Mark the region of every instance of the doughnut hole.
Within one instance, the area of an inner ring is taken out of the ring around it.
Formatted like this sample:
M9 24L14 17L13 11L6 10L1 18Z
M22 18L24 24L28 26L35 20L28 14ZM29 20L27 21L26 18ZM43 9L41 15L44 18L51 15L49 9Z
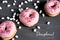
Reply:
M35 17L34 13L34 11L33 13L28 16L32 18Z
M51 6L52 8L56 7L57 4L55 4Z
M7 27L5 27L5 32L7 29Z
M31 17L33 15L31 14L28 16Z

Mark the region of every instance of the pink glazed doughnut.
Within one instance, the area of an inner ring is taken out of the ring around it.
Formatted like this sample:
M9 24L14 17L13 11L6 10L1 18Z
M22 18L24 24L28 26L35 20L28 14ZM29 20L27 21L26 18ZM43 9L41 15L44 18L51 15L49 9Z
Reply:
M17 31L16 26L12 21L6 21L2 23L1 22L0 29L0 38L1 36L3 40L11 40L9 39L13 38Z
M60 2L56 0L51 0L49 1L45 4L44 9L47 15L51 16L52 17L59 15L60 11Z
M33 9L29 8L24 10L20 13L19 18L20 20L25 26L30 27L31 27L37 23L39 19L39 15L37 11Z

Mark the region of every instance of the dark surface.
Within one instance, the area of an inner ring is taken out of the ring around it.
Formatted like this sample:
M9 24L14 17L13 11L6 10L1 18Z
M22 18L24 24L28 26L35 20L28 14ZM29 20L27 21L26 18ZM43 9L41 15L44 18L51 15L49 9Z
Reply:
M31 28L26 27L21 23L18 25L16 24L18 30L17 34L19 37L20 38L15 38L15 40L60 40L60 15L59 15L55 17L50 17L46 16L43 18L40 14L40 19L37 25L38 25L42 28L38 30L39 32L44 33L48 31L50 33L54 32L54 36L50 38L46 37L36 36L36 33L35 33L31 30L37 27L35 26ZM0 7L1 5L3 9L4 10L0 10L0 18L3 17L7 18L5 17L7 16L12 17L13 14L14 13L9 10L12 8L14 8L16 13L17 11L19 13L17 9L18 9L18 6L21 1L26 1L24 0L17 0L16 6L14 6L12 5L13 1L14 0L8 0L8 3L7 4L3 4L1 2L3 0L0 0ZM41 0L39 4L38 3L39 8L37 9L38 13L40 9L43 10L43 14L44 13L43 6L44 8L44 4L47 2L44 0L45 1ZM36 2L35 0L34 1L27 4L25 4L21 7L25 9L27 7L35 9L34 8L33 3ZM23 26L22 27L22 29L20 31L18 28L19 25ZM8 19L1 20L3 19L0 19L0 23L7 20ZM49 25L47 25L46 22L49 21L52 23ZM11 7L7 8L7 6L5 5L10 4L11 4ZM17 15L16 18L17 19L18 19ZM15 20L14 22L16 23ZM0 40L1 40L1 39L0 38Z

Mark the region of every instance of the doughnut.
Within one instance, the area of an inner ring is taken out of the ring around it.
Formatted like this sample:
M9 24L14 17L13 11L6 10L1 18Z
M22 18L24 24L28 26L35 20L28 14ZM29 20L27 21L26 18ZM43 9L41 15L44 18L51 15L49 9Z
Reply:
M17 31L16 26L14 23L15 22L10 21L6 21L0 24L0 38L1 36L3 40L11 40L9 39L13 38Z
M38 21L39 19L39 15L37 11L31 8L29 8L24 10L19 14L19 18L20 20L25 26L30 27L34 26Z
M59 16L60 10L60 2L56 0L51 0L49 1L45 4L44 9L47 15L53 17L57 16L58 14Z

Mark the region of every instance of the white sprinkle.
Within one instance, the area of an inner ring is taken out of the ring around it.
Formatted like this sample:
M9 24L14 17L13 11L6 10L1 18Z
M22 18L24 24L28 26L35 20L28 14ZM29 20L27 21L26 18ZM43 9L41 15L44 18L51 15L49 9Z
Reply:
M18 20L17 18L16 23Z
M12 5L8 4L7 7L10 7Z
M11 9L12 13L14 10L15 9Z
M2 3L5 3L5 1L2 1Z
M29 7L26 7L27 10Z
M15 3L12 4L15 6Z
M42 11L42 10L40 10L39 12L41 15Z
M3 0L2 3L8 3L8 1L7 0Z
M22 8L18 10L20 11L20 12L24 9Z
M50 23L48 20L47 24L49 25Z
M32 2L34 0L28 0L28 2Z
M13 37L12 40L15 40Z
M34 3L34 7L35 6L38 4Z
M35 6L35 9L39 8L37 7L39 6Z
M16 3L16 0L13 1Z
M25 1L23 1L27 4L29 2Z
M29 0L32 2L34 0Z
M13 18L10 18L10 20L13 20Z
M18 10L20 11L22 9L19 8Z
M21 5L17 6L20 7L21 7Z
M16 15L16 12L13 14Z
M45 17L45 14L42 13L42 17Z
M21 8L21 12L23 9L24 8Z
M13 18L15 18L16 12L13 14Z
M31 0L28 0L28 2L31 2Z
M14 36L17 38L18 38L18 35Z
M13 17L14 18L15 18L14 14Z
M17 24L20 24L20 22L17 22Z
M37 3L40 3L40 1L38 0Z
M23 27L19 26L19 30L20 29Z
M37 26L38 29L40 29L40 26Z
M19 14L16 15L19 16Z
M15 20L15 18L11 18L14 20Z
M2 10L2 7L0 5L0 10Z
M25 3L21 2L21 6L22 5Z
M7 16L8 21L9 19L11 18Z
M32 30L35 32L38 30L36 29Z
M42 13L42 17L45 17L45 15L46 14Z
M1 17L1 19L6 19L3 17Z

